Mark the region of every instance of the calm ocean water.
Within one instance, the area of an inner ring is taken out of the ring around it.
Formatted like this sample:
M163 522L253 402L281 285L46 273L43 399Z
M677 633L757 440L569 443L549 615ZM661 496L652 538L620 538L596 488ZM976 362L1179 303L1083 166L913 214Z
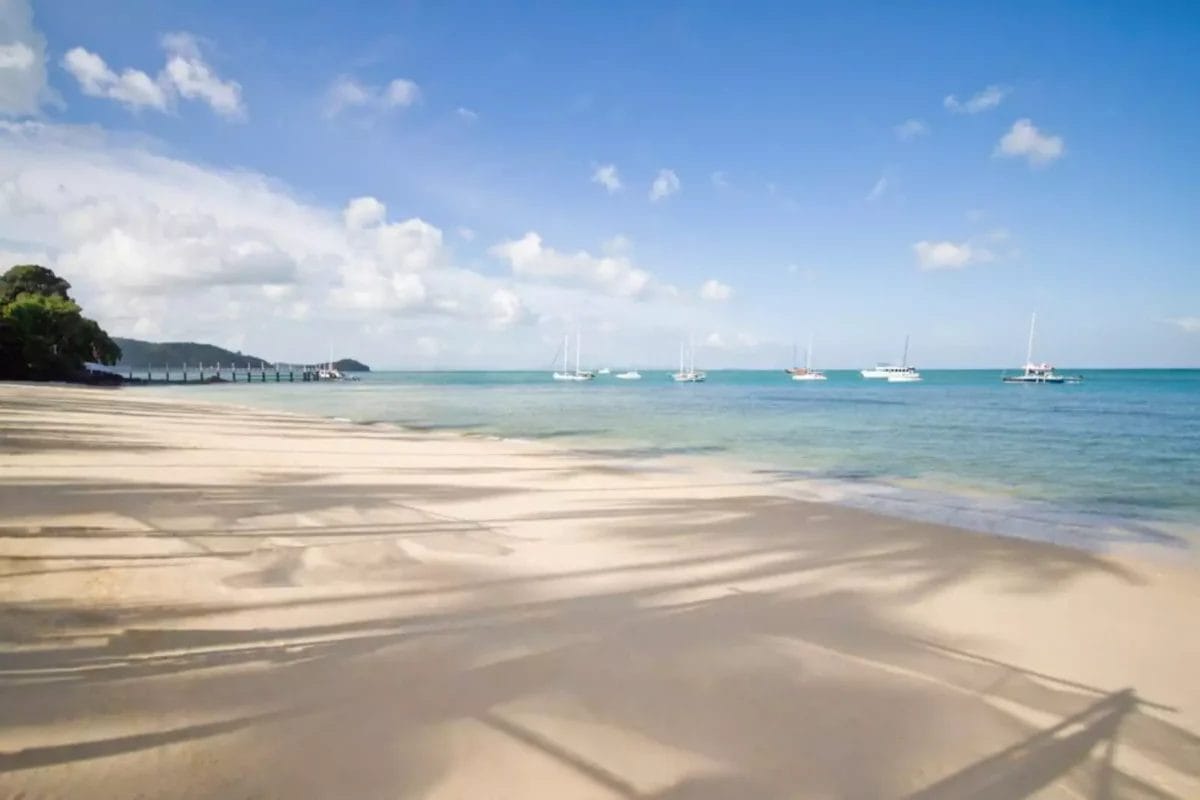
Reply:
M419 427L438 427L511 437L554 439L570 446L649 456L680 453L730 457L766 472L809 479L815 490L847 504L981 530L1046 539L1084 546L1113 541L1150 541L1169 545L1200 544L1200 370L1086 370L1080 385L1018 386L1001 384L998 371L926 371L920 385L863 380L856 372L829 371L826 383L797 383L781 372L715 371L704 385L673 384L664 371L646 372L642 381L628 382L605 376L586 384L553 382L547 372L371 373L358 383L149 388L138 391L179 392L255 406Z

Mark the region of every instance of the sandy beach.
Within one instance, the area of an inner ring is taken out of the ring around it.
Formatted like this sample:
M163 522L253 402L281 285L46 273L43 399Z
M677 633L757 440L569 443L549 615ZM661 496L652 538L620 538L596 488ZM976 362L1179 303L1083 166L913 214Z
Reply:
M698 461L580 452L551 445L338 422L208 404L237 392L218 388L171 394L0 384L0 797L441 798L1200 798L1200 577L1186 558L1135 558L989 536L801 500L788 481Z

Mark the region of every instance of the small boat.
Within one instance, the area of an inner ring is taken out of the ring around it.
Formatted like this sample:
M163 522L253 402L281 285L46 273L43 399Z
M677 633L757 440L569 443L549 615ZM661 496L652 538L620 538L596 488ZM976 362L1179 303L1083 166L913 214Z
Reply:
M690 364L685 368L684 346L681 342L680 351L680 366L679 371L671 375L672 381L680 383L693 383L704 382L706 379L706 373L695 370L694 357L694 345L689 342L688 350Z
M606 367L598 370L596 374L599 375L606 375L611 374L611 369Z
M810 335L808 347L806 350L805 367L794 367L790 368L786 371L794 381L823 381L827 380L826 375L822 372L811 369L812 341L812 336ZM795 353L793 353L793 364L795 361Z
M577 331L575 355L575 366L574 371L569 371L568 367L569 347L569 334L564 334L563 363L563 368L561 372L553 372L553 379L557 381L570 381L579 382L593 380L596 375L589 371L583 371L580 367L580 335Z
M1036 318L1036 312L1031 317L1031 322L1028 342L1026 363L1022 375L1002 375L1002 382L1016 384L1053 384L1078 383L1082 381L1082 376L1065 376L1054 372L1054 367L1048 363L1034 364L1032 358Z
M622 372L615 375L615 378L623 380L640 380L642 376L637 370L629 370L631 371Z
M923 380L920 374L914 367L907 365L907 358L909 346L909 337L906 335L902 364L899 368L889 368L886 374L886 380L890 383L919 382Z

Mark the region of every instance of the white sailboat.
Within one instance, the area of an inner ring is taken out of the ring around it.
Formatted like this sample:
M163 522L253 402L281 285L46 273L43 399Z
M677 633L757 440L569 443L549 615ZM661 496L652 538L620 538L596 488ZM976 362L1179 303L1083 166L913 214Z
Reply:
M1022 375L1002 376L1002 381L1006 383L1023 384L1052 384L1077 383L1082 379L1077 376L1064 376L1054 372L1054 367L1048 363L1034 364L1032 358L1036 318L1036 312L1032 314L1027 350L1027 357Z
M793 367L787 370L793 381L823 381L827 380L826 375L822 372L811 369L811 362L813 341L811 333L806 351L805 362L805 367L801 368L797 367Z
M577 331L575 354L575 364L574 371L568 370L570 343L569 334L564 334L563 358L563 367L561 372L553 372L553 379L559 381L585 381L592 380L595 376L593 372L580 370L580 352L581 336Z
M913 367L907 365L907 358L909 346L909 336L906 335L902 364L899 369L891 368L887 371L886 380L890 383L913 382L920 382L922 378L919 372Z
M671 376L674 382L690 383L702 382L706 380L706 373L695 370L694 345L690 340L687 349L689 356L689 364L685 369L685 350L682 341L680 347L680 364L679 371L675 373Z

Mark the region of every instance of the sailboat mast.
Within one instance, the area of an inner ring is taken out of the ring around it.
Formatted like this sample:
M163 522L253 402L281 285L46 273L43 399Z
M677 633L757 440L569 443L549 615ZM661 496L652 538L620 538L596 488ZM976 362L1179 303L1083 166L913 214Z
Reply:
M575 370L576 374L580 374L580 355L581 333L577 331L575 359Z
M902 362L902 367L907 367L907 358L909 347L909 335L906 336L903 355Z
M811 372L811 359L813 343L813 337L811 333L810 335L808 345L806 352L806 363L805 368L806 372Z
M695 370L694 345L694 339L689 336L689 372L694 374Z
M680 352L679 373L682 374L685 366L684 361L685 356L684 351L684 343L681 339Z
M1034 312L1031 317L1031 323L1028 343L1026 364L1032 364L1032 356L1036 318L1036 312Z
M563 371L564 373L568 371L569 348L569 333L564 333L563 360Z

